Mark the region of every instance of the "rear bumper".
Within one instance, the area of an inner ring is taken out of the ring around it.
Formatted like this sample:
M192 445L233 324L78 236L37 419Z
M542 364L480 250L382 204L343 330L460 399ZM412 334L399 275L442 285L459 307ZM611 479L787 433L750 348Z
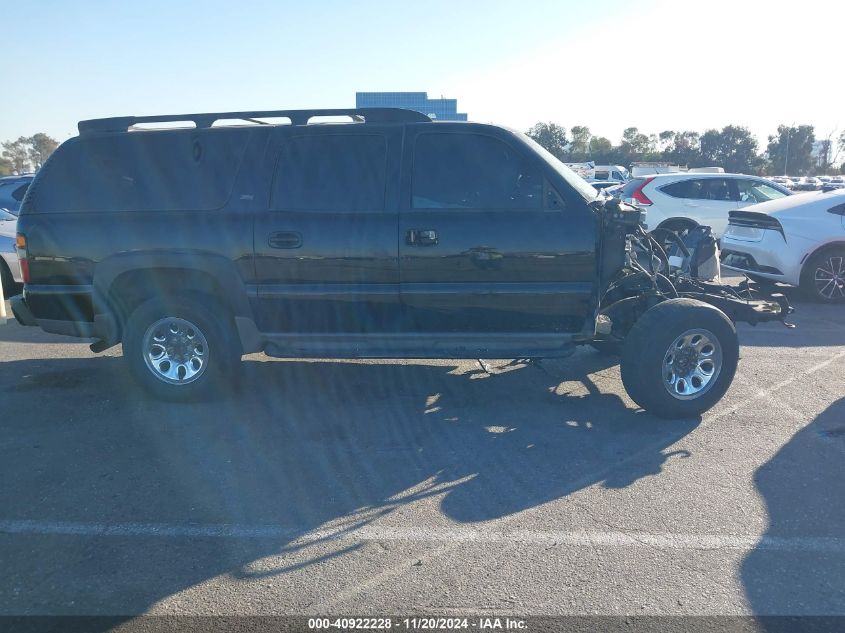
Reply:
M10 299L11 307L14 317L21 325L28 326L37 326L38 324L35 318L21 295L17 295Z
M800 253L807 252L801 237L790 235L788 244L778 231L765 229L762 233L762 238L757 241L737 239L730 236L724 236L721 241L721 265L727 268L767 279L792 285L798 285L800 276Z
M36 301L35 305L42 305L38 302L44 296L37 293L33 293L26 289L24 295L17 295L10 300L13 314L20 324L26 326L38 326L46 332L70 336L88 338L98 338L109 343L115 343L119 341L117 322L111 314L95 314L92 321L81 319L66 318L72 314L52 311L41 313L32 309L32 300ZM75 303L71 302L71 306L77 307Z

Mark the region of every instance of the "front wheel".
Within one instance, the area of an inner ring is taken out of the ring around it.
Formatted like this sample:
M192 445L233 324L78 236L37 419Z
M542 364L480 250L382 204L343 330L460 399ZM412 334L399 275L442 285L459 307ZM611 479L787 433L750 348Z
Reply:
M133 376L147 391L160 398L170 400L193 400L223 393L233 382L235 366L241 354L227 320L201 301L192 299L170 300L151 299L134 310L127 321L123 343L124 357Z
M621 364L622 381L630 397L645 410L664 418L681 418L697 416L714 406L725 394L733 380L739 357L738 337L734 325L723 312L708 304L696 300L681 298L667 300L652 307L635 323L625 340Z

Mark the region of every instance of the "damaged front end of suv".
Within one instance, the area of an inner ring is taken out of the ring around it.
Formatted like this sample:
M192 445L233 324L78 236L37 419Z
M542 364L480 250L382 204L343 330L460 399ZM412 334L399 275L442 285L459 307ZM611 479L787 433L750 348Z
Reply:
M591 202L600 227L598 250L599 288L595 306L594 330L588 334L590 344L601 351L622 355L622 377L627 391L636 403L664 417L697 415L717 402L730 385L738 358L738 341L734 324L743 321L753 325L769 321L780 321L792 328L785 320L794 310L785 295L767 292L746 280L735 286L722 284L719 268L718 247L709 227L698 227L680 234L668 231L646 232L639 209L614 199L606 198Z
M671 298L689 298L716 306L734 322L745 322L753 325L769 321L780 321L790 327L785 318L794 311L785 294L767 292L758 285L746 280L735 286L722 284L717 243L708 227L697 227L681 234L662 229L647 233L641 221L642 213L634 207L614 199L604 199L591 203L601 219L602 233L600 295L596 306L596 340L622 341L636 320L653 305Z

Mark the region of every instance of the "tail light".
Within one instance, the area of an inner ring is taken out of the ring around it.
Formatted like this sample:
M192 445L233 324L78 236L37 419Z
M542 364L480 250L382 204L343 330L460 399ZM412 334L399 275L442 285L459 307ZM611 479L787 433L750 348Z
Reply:
M26 237L20 233L16 233L16 250L20 263L22 279L24 283L30 283L30 273L27 249L27 244Z
M651 177L643 180L641 184L634 190L632 194L632 198L639 204L645 206L649 206L653 204L651 200L643 193L643 188L649 184L655 178Z

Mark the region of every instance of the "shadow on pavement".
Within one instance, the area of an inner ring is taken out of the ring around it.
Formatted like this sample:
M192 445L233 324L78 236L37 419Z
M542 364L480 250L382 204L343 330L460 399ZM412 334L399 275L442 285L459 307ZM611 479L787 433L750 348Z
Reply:
M283 537L229 538L130 536L17 535L0 549L0 566L8 570L42 570L29 576L11 572L0 576L0 591L2 608L14 613L139 613L161 599L223 573L240 579L291 573L360 548L341 541L311 557L290 541L328 523L357 527L416 502L438 504L445 523L494 520L564 496L594 483L621 489L644 476L657 475L673 453L663 451L697 426L698 420L666 422L628 407L617 395L600 391L589 377L608 368L608 359L586 350L563 362L542 365L497 361L490 373L471 363L418 364L246 360L240 390L211 403L175 404L151 401L133 387L119 357L14 361L0 365L4 406L0 444L0 520L120 524L282 526L291 530ZM256 572L250 564L262 557L290 553L292 563ZM74 582L43 584L58 569L73 575ZM572 519L562 515L556 527L565 530ZM404 525L404 514L398 513L391 524Z
M845 615L845 549L842 545L845 534L845 397L833 404L808 425L802 429L768 462L755 473L754 481L767 506L771 524L763 540L746 558L742 566L742 578L750 605L756 615ZM796 631L799 622L773 620L767 623L766 631ZM783 547L784 540L801 539L790 548ZM838 629L844 624L841 619L828 631Z

